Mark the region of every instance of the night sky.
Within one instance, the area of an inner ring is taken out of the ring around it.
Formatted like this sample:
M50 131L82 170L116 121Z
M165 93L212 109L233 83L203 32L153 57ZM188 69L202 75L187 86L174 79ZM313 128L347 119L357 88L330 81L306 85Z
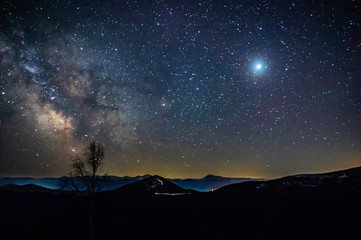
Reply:
M68 174L70 161L92 140L101 141L106 147L105 173L122 176L129 175L158 174L165 177L202 177L209 173L226 176L270 178L292 174L330 171L361 165L361 30L360 19L361 5L359 1L304 0L174 1L122 1L61 1L26 1L1 0L0 7L0 176L60 176Z

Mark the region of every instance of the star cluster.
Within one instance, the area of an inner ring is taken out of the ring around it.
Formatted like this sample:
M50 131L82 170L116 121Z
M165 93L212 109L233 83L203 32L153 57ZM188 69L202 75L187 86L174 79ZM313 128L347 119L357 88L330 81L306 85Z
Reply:
M361 103L361 51L359 11L361 5L356 1L268 1L264 0L220 1L39 1L4 1L0 5L0 175L57 176L66 174L72 157L79 153L90 140L100 140L107 148L105 171L117 175L159 174L168 177L200 177L210 173L232 176L274 177L299 172L325 171L359 165L361 158L361 127L360 123Z

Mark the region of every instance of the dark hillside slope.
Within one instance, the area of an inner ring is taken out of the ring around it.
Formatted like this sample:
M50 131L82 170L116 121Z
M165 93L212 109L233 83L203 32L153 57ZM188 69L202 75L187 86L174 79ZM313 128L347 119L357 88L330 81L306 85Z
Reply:
M229 194L234 195L241 194L245 191L249 192L264 192L271 191L276 192L290 190L295 190L297 189L301 191L306 190L316 192L330 192L341 191L339 192L349 191L354 192L361 191L361 167L356 167L356 168L320 174L303 174L266 181L252 181L228 185L221 188L216 191L219 194Z
M113 191L115 192L125 194L148 194L165 195L169 194L170 195L175 195L179 194L179 195L188 193L190 192L180 187L166 179L157 175L156 175L128 184Z

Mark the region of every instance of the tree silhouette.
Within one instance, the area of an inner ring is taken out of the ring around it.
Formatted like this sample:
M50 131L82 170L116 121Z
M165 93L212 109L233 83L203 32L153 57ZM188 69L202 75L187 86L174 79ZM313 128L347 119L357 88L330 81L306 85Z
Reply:
M71 166L72 170L70 174L71 186L75 189L81 191L86 191L89 196L93 195L100 190L105 180L107 175L99 176L98 174L101 167L102 167L105 154L105 148L100 142L92 141L89 145L88 149L84 152L85 159L80 158L79 156L76 156Z
M107 174L100 176L98 174L102 167L105 154L105 147L101 143L96 141L92 141L87 148L84 153L84 157L76 156L73 161L71 167L72 170L69 174L70 178L64 178L60 184L63 189L67 189L76 190L81 193L85 193L88 197L89 201L89 235L90 239L94 239L93 229L93 225L94 211L95 200L94 196L96 192L100 190L103 185L107 180Z

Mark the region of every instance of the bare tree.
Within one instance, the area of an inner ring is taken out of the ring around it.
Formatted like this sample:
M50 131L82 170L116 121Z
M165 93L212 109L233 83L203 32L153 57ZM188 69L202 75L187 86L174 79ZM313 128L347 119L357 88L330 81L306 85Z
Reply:
M89 198L89 235L90 239L94 239L93 228L94 210L95 200L94 196L96 192L100 190L102 186L107 180L107 175L99 176L98 174L102 167L105 154L105 147L100 142L92 141L84 153L84 157L83 158L76 156L71 166L72 171L69 173L70 177L65 179L61 184L63 188L75 190L79 191L81 193L86 193Z
M105 154L105 148L100 142L92 141L89 145L88 149L84 152L84 159L78 156L74 160L71 166L72 170L70 174L71 185L73 189L81 191L86 191L89 196L95 195L95 192L99 191L103 184L106 179L107 175L100 176L98 175L101 168L102 167Z

